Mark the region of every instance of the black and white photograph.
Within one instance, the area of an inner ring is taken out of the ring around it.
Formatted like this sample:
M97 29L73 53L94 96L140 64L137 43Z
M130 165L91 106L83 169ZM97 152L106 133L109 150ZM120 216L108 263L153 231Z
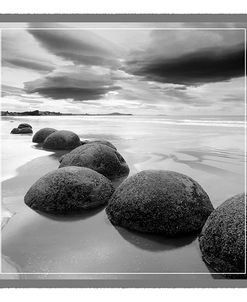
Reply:
M1 202L1 279L44 280L122 279L155 278L169 282L188 280L205 282L246 279L246 22L165 22L45 22L1 23Z

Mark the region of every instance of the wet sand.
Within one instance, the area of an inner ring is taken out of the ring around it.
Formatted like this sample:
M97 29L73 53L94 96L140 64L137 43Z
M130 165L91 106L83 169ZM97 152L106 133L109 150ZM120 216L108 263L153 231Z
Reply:
M122 228L115 228L107 219L104 208L88 211L83 214L71 217L58 217L35 212L27 207L23 201L23 197L31 184L43 174L58 167L57 155L36 158L20 168L17 176L4 182L2 186L4 195L3 202L14 215L3 230L2 235L3 247L1 251L11 259L13 263L18 263L18 268L21 272L50 273L54 272L63 273L87 273L144 272L180 272L181 264L185 262L187 266L182 265L185 272L194 272L208 271L201 259L198 249L198 243L195 235L174 240L166 239L161 236L147 235L126 230ZM8 272L8 266L3 265L2 271ZM176 265L171 261L177 257ZM198 267L198 262L202 263Z
M2 201L5 208L4 223L2 231L2 273L10 273L9 277L17 278L15 272L21 273L18 277L23 279L72 278L88 278L87 273L179 273L207 273L199 277L208 280L213 278L209 269L202 260L196 235L173 239L168 239L161 236L148 235L130 231L111 225L105 214L104 207L72 217L57 217L36 212L27 207L24 203L23 198L30 186L38 179L46 173L57 168L59 164L58 159L64 152L53 153L35 148L33 144L26 138L26 148L32 148L32 159L21 165L17 169L14 176L2 182ZM220 138L214 148L209 147L213 136L205 133L204 141L208 143L203 147L193 146L192 142L188 143L182 132L170 134L164 133L167 141L160 143L156 136L132 138L119 139L115 136L105 135L104 139L112 141L126 160L130 167L131 175L141 170L148 169L168 169L189 175L199 182L208 193L215 207L230 196L243 191L244 181L242 174L243 156L239 150L234 151L221 147L222 132L218 134ZM179 278L196 279L198 275L180 275ZM228 131L224 135L232 139ZM180 146L177 140L180 136ZM117 278L117 274L110 277Z

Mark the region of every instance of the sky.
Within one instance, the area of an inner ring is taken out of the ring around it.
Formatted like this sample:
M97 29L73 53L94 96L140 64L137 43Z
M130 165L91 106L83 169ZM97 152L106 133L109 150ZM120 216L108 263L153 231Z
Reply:
M244 51L244 31L235 27L245 27L246 25L228 23L220 24L200 24L201 29L196 29L198 24L181 23L165 24L135 24L134 27L130 24L110 24L76 24L76 30L74 24L35 24L21 24L23 28L2 30L2 67L2 86L1 109L11 111L44 110L77 113L106 113L115 112L139 114L192 115L243 115L245 102ZM214 29L222 26L224 29Z

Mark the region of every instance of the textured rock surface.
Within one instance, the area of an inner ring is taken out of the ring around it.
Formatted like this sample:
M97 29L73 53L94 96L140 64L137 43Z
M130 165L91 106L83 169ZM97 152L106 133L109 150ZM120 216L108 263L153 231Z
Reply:
M29 128L27 127L31 128L33 127L29 124L25 123L22 123L18 125L19 130L20 129L25 128Z
M67 214L76 212L87 209L93 208L107 203L114 190L110 181L102 175L90 169L78 167L66 167L64 168L55 170L45 175L33 184L26 194L24 198L25 203L32 209L50 213Z
M228 273L239 273L244 272L244 264L246 251L245 248L245 194L241 194L232 197L224 202L224 203L214 210L208 218L203 228L199 238L200 247L204 261L217 272ZM237 278L246 276L246 274L241 276L232 274L233 275L225 275L226 277Z
M39 130L34 134L34 135L32 139L33 142L36 143L43 143L46 138L51 134L56 131L57 131L56 129L52 128L43 128Z
M81 144L80 139L78 136L78 135L71 131L65 130L61 130L54 132L47 137L44 142L43 147L48 149L57 150L67 150L72 149L77 147Z
M13 128L11 132L11 134L24 134L33 133L32 128L27 127L25 128Z
M121 177L129 174L129 168L123 157L117 151L112 148L105 145L96 143L97 144L86 144L79 147L73 150L69 153L63 156L60 160L61 163L59 167L72 166L77 166L86 167L94 170L98 172L111 179Z
M116 190L112 196L106 209L109 220L115 225L143 232L152 233L161 233L168 236L174 236L199 231L203 226L207 218L213 210L213 207L208 196L199 184L189 177L182 174L170 171L156 170L146 170L132 176L123 182Z
M95 141L83 140L85 141L81 141L82 146L83 145L86 144L92 144L97 143L105 145L114 149L117 150L117 148L110 142L106 140L93 140Z

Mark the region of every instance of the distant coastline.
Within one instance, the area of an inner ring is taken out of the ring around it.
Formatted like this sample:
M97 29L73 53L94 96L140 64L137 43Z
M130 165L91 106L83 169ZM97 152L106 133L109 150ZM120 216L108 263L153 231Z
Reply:
M70 113L63 113L59 112L43 111L35 110L33 111L16 112L2 111L1 112L1 116L131 116L134 114L127 114L117 112L102 114L96 114L82 113L78 114Z

